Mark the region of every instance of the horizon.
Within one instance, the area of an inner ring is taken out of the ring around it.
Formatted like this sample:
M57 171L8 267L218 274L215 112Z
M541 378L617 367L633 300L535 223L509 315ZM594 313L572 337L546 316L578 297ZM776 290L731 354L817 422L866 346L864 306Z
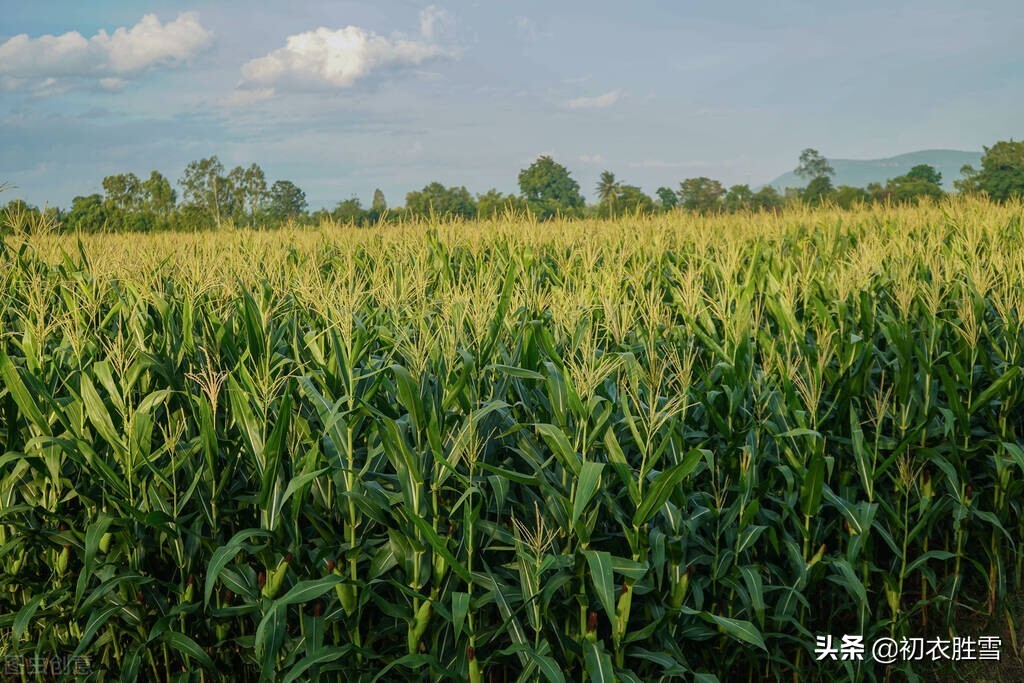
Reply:
M727 11L716 7L664 8L652 2L587 16L576 2L552 8L533 1L502 9L469 3L330 3L309 1L247 13L242 2L158 2L110 2L85 6L67 2L9 8L0 22L0 179L17 188L4 194L36 205L69 206L73 197L100 192L103 176L131 172L141 177L157 169L176 184L187 162L216 154L227 167L259 163L271 179L290 179L306 192L312 208L327 207L355 195L365 203L378 187L394 206L430 182L467 187L475 195L491 189L517 194L517 173L544 153L570 169L588 201L594 201L597 176L606 169L648 193L699 175L756 188L794 169L801 149L814 147L830 160L877 160L925 151L979 152L983 146L1018 137L1024 65L1013 46L1024 23L1005 1L965 10L952 3L917 3L894 9L876 2L853 9L806 7L792 1L769 13L750 3Z
M864 163L886 161L919 154L942 153L973 154L981 155L983 151L978 151L936 148L916 150L900 153L885 157L869 159L825 158L831 163L849 162ZM330 200L312 197L306 197L310 213L321 209L330 210L342 202L354 196L349 195ZM783 177L795 175L795 170L791 169L777 174L774 178L766 181L747 185L754 190L770 185L778 188L778 183ZM3 185L3 181L0 177L0 189L11 193L12 199L25 201L29 204L40 208L47 204L34 204L18 194L18 186L13 184ZM175 176L167 173L164 169L150 169L163 173L177 191L181 189L178 179L181 173ZM588 192L581 185L581 191L590 203L596 199L594 191ZM470 193L475 197L495 188L489 188L476 190L466 186ZM393 207L402 206L405 202L405 193L402 193L400 202L389 199L389 205ZM427 181L423 185L409 188L406 193L420 190L431 181ZM656 188L640 187L647 195L653 195ZM364 206L369 206L369 197L357 196ZM244 160L238 164L245 167L252 163L260 164L258 161ZM56 204L48 204L53 207L68 208L72 202L68 201L66 205ZM954 178L943 178L943 185L948 186ZM664 185L676 190L678 181ZM95 193L102 194L103 190L99 188ZM144 181L145 175L136 174ZM456 183L455 187L465 186ZM371 197L376 188L369 193ZM512 194L519 194L514 189ZM570 175L574 169L569 168Z

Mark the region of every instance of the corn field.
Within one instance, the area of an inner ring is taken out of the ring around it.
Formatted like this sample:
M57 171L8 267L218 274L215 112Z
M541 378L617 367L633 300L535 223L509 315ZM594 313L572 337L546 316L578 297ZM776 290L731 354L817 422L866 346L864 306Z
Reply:
M1024 474L1024 206L957 198L935 205L702 217L688 214L541 223L514 216L479 222L421 222L366 229L333 225L273 232L230 230L200 234L7 236L0 258L0 658L53 654L89 657L88 680L332 680L607 681L916 680L912 665L814 661L815 635L857 633L870 638L959 633L966 618L982 614L1009 634L1002 657L1019 657L1018 615L1006 606L1022 591Z

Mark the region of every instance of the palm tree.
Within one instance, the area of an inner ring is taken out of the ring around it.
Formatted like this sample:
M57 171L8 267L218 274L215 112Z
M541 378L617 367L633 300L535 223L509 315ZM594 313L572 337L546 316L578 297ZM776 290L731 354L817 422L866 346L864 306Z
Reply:
M620 188L619 183L616 181L614 173L606 170L601 173L599 182L597 186L597 191L600 205L606 205L612 210Z

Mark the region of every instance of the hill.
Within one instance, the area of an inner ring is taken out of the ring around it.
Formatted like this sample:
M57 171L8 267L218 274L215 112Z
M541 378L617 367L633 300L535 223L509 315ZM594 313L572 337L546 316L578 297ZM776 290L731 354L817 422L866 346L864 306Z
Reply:
M925 164L935 167L942 175L942 184L945 189L951 189L954 180L960 178L960 168L965 164L971 164L976 168L980 167L981 152L975 152L951 150L923 150L881 159L862 160L850 159L828 159L836 173L833 179L834 186L847 185L863 187L872 182L884 183L887 179L903 175L916 165ZM766 184L782 190L787 187L803 187L807 182L790 172L779 176Z

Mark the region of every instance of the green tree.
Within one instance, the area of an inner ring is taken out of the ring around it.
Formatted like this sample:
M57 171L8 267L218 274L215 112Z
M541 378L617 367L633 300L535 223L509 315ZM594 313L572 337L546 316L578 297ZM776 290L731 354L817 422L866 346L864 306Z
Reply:
M981 160L981 169L974 178L978 188L996 201L1005 201L1013 197L1024 197L1024 141L1017 142L1011 141L999 141L991 147L985 147L985 152Z
M724 199L724 209L731 212L745 211L751 209L753 205L753 193L748 184L738 184L730 187L726 193Z
M599 205L604 210L606 214L614 214L615 210L615 203L618 197L620 190L620 186L612 172L606 170L601 173L599 181L596 188L598 197Z
M981 193L981 188L978 179L978 172L971 164L964 164L960 170L961 178L953 181L954 188L958 193L965 194L977 194Z
M802 202L805 188L800 188L786 187L781 195L783 204L784 206L789 205L793 205Z
M440 182L432 182L419 191L413 191L406 194L406 208L412 215L425 216L435 215L445 217L462 217L469 218L476 215L476 205L466 187L455 187L445 188Z
M931 166L926 164L920 164L915 166L904 176L907 178L925 181L936 186L941 186L942 180L942 175L938 170Z
M165 222L169 220L175 206L177 196L168 179L154 169L148 179L142 183L142 192L146 209L153 214L162 218Z
M720 182L706 177L688 178L681 182L678 192L680 203L685 208L702 212L711 212L721 209L721 201L726 192Z
M851 209L863 203L869 202L871 197L865 189L847 185L842 185L835 189L834 200L839 207L846 209Z
M307 210L307 203L305 193L299 187L289 180L276 180L271 187L269 194L269 212L272 218L279 221L298 218Z
M905 175L894 178L888 180L885 187L885 196L893 201L900 202L918 201L924 197L929 197L935 200L941 199L945 194L940 185L941 181L941 174L931 166L925 165L918 165Z
M93 194L86 196L78 196L73 199L71 207L66 217L66 224L71 231L91 232L97 232L109 230L116 227L117 218L116 214L117 210L113 205L98 194Z
M183 175L178 181L183 191L183 197L186 203L204 210L219 228L222 221L231 215L234 202L234 193L230 182L224 175L224 168L218 157L215 155L208 158L191 162L187 165Z
M624 185L616 180L614 174L609 171L604 171L601 175L597 188L599 203L597 207L597 214L604 217L640 213L652 213L655 205L653 199L636 186L630 185Z
M935 200L943 199L945 192L936 184L920 179L910 178L903 176L890 180L888 184L891 198L897 202L905 202L918 201L925 196Z
M387 210L387 203L383 192L378 187L374 192L371 205L371 211L381 214Z
M122 211L134 212L141 209L143 202L142 184L137 176L131 173L106 176L102 181L102 186L106 194L106 200L110 202L113 207Z
M816 150L812 148L806 148L801 154L799 158L799 163L794 172L798 176L810 181L820 177L828 177L834 175L834 170L825 158Z
M876 203L884 203L891 200L891 193L886 186L878 182L871 182L865 187L865 191L868 195L871 202Z
M371 223L378 223L388 212L388 206L383 192L378 187L374 192L370 209L366 212L365 221Z
M668 211L678 206L678 197L675 192L671 188L662 186L657 189L656 192L660 205L663 210Z
M236 167L228 174L227 181L234 198L233 207L238 217L248 219L249 225L254 225L257 219L257 215L262 211L269 197L269 193L264 170L257 164L253 163L248 168Z
M522 199L512 194L505 194L493 188L484 193L477 195L476 201L477 209L477 215L484 218L494 218L502 215L507 211L518 213L525 211L526 205Z
M568 215L580 215L585 203L578 184L571 176L569 171L550 157L545 155L540 157L527 168L519 172L518 181L521 192L531 211L540 219L549 219L557 214Z
M367 213L362 207L358 197L354 196L340 202L331 213L332 218L338 222L359 225L363 224L368 218Z
M210 214L205 208L192 204L180 204L175 211L170 224L175 230L196 232L209 229L211 224Z
M833 197L835 191L831 181L828 175L820 175L812 178L802 193L802 199L806 202L812 205L817 205Z
M614 206L619 214L653 213L655 207L653 199L636 186L628 185L620 185L614 202Z
M781 194L772 186L765 186L756 192L751 199L751 207L756 210L773 211L783 207L784 200Z

